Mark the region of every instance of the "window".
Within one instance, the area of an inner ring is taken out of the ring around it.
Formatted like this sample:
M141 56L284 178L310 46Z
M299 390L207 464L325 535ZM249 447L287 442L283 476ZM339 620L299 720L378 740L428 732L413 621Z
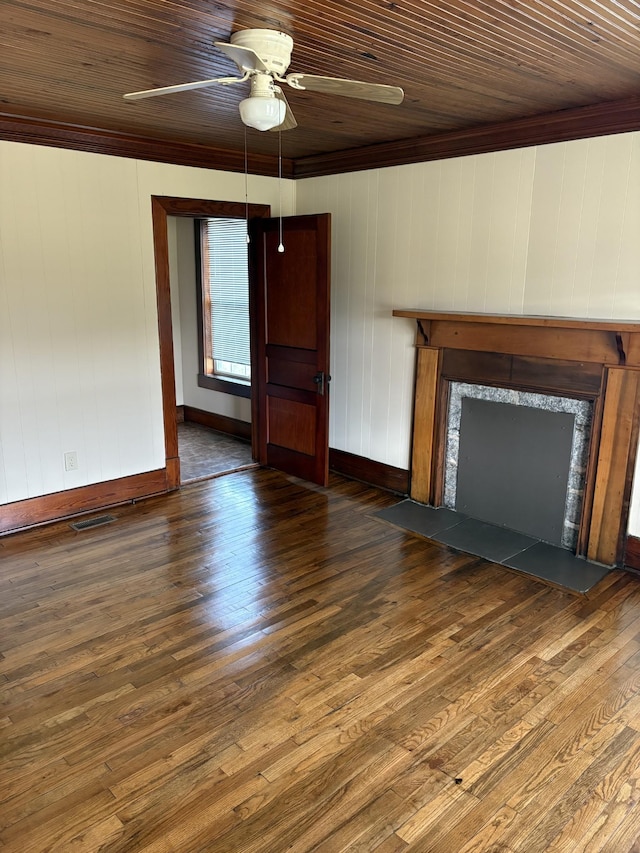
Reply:
M199 289L201 308L201 374L198 381L201 386L249 397L251 376L250 359L249 299L248 263L246 220L237 218L213 217L196 221L197 244L200 258L199 269Z

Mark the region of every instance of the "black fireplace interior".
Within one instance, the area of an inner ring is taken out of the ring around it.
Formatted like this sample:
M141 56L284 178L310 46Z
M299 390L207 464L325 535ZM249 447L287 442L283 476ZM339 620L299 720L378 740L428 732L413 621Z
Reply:
M563 531L575 417L572 413L552 411L466 397L462 401L455 509L466 516L514 530L553 544L562 545Z

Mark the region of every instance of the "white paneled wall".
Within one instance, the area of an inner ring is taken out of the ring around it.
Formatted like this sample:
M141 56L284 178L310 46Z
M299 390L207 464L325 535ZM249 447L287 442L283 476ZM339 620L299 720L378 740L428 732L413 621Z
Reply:
M639 268L640 246L640 134L634 133L537 148L525 297L523 307L525 313L548 314L602 318L640 318Z
M0 143L0 504L164 467L164 446L150 196L161 195L243 201L245 180L241 175L5 142ZM274 178L249 178L250 201L278 206L278 183ZM295 189L292 181L283 182L283 212L294 210ZM77 451L79 466L73 473L64 471L63 456L66 451Z
M300 181L297 190L297 213L330 211L333 215L332 400L330 446L400 467L408 468L414 364L414 321L390 318L393 307L497 313L558 315L610 319L640 319L640 133L595 139ZM640 535L640 487L636 487L629 530Z
M305 180L298 183L297 212L332 212L332 363L331 446L400 467L408 467L415 353L413 322L391 318L392 308L402 307L518 313L522 311L535 158L535 149Z
M140 227L135 162L5 143L0 145L0 233L2 237L2 289L7 310L2 316L0 375L0 437L6 489L0 500L10 501L155 468L154 443L149 441L153 411L153 389L148 381L150 347L145 325L146 305L140 274ZM75 472L64 471L63 453L76 450L80 467Z

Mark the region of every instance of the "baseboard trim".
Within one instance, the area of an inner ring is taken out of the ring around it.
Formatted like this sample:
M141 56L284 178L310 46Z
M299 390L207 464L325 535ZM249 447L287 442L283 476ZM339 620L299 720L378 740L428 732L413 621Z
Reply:
M197 408L185 405L183 408L185 422L193 422L246 441L251 441L251 424L234 418L201 410Z
M169 491L171 487L168 483L166 469L158 469L153 471L129 476L14 502L0 506L0 534L14 533L26 528L70 517L97 509L101 509Z
M640 571L640 537L627 536L626 549L624 561L624 565L629 568Z
M333 471L347 477L402 495L407 495L409 491L409 471L340 450L329 448L329 468Z

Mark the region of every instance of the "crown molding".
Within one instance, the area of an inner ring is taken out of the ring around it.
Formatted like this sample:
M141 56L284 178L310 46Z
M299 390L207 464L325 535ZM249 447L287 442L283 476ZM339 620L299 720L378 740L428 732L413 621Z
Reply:
M242 173L245 169L244 153L197 144L155 139L96 128L14 115L0 112L0 139L16 142L62 148L115 156ZM276 156L253 154L248 155L249 173L258 175L278 177L278 160ZM282 159L282 177L291 178L293 169L292 159Z
M444 159L640 130L640 95L621 100L613 101L452 132L412 138L294 159L282 158L282 177L298 179ZM244 173L244 153L197 144L154 139L90 127L15 115L0 112L0 139L159 162ZM249 173L275 177L279 174L277 156L249 154Z
M293 177L297 179L338 174L355 171L423 162L573 140L640 130L640 95L626 99L559 111L522 119L470 128L461 131L418 137L342 151L295 159Z

